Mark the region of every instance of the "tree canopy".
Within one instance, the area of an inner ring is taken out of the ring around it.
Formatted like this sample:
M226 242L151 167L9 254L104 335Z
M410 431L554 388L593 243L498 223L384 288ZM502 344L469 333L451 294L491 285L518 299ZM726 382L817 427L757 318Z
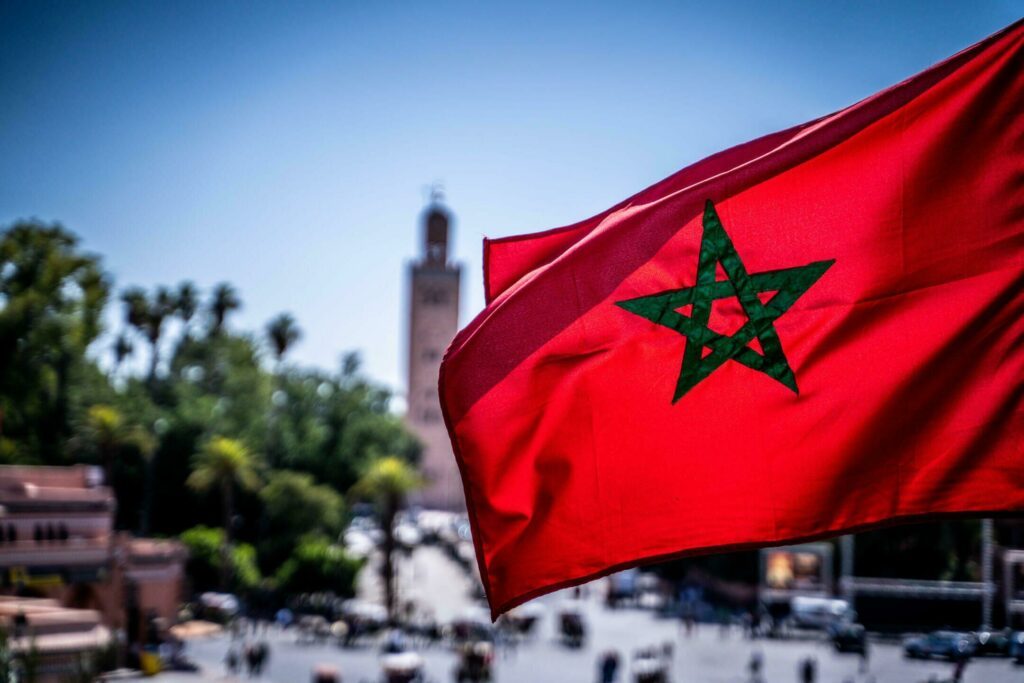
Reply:
M390 393L361 375L357 355L345 353L334 371L281 362L302 335L297 321L285 311L255 334L230 326L230 315L243 306L241 294L225 281L205 290L189 280L147 288L127 286L116 292L100 258L83 250L78 239L60 225L23 220L0 230L0 463L57 465L88 461L102 466L118 498L117 528L169 536L191 531L190 546L207 547L214 535L231 548L231 569L239 588L255 585L261 575L275 577L305 542L307 563L292 568L290 576L311 566L330 567L336 554L334 543L346 516L342 492L347 491L382 453L395 453L413 464L420 447L389 408ZM121 312L122 323L104 331L109 307Z

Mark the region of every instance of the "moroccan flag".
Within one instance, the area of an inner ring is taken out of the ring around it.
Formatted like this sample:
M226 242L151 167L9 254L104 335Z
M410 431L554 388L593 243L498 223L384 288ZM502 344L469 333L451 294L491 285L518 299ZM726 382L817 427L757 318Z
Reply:
M637 564L692 554L786 543L939 515L1024 511L1024 24L1019 22L929 70L835 114L734 148L697 163L591 219L566 228L485 242L486 309L452 342L441 368L440 393L464 485L481 574L494 616L532 597Z

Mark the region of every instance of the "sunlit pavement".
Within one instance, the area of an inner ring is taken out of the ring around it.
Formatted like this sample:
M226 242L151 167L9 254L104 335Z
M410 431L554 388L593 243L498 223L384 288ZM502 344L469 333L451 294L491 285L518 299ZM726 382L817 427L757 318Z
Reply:
M675 621L662 620L647 612L632 609L609 611L598 602L595 589L582 604L591 630L587 644L580 650L569 650L555 640L553 618L566 595L554 595L540 600L548 608L533 638L515 648L498 648L494 680L504 683L554 683L596 680L597 655L608 649L616 649L625 663L619 681L629 681L629 659L635 649L673 642L673 680L677 683L747 683L746 666L753 651L760 650L764 656L764 682L769 683L796 683L798 662L809 655L818 659L819 683L868 683L921 683L951 679L952 669L948 663L906 660L897 645L873 644L868 674L858 674L858 657L835 654L825 643L810 641L748 641L735 631L724 636L716 626L702 626L688 639ZM298 645L292 632L270 632L271 658L262 680L277 683L309 682L314 665L329 664L338 668L345 683L376 682L381 680L377 648L342 649L334 645ZM158 680L174 682L225 680L223 662L228 639L224 636L190 643L189 653L204 669L202 676L165 674ZM966 668L965 683L995 683L1024 680L1024 667L1016 667L1006 659L975 660ZM455 581L448 559L434 549L417 552L406 577L417 575L429 587L437 577L449 576ZM422 650L429 682L453 681L454 654L444 646Z

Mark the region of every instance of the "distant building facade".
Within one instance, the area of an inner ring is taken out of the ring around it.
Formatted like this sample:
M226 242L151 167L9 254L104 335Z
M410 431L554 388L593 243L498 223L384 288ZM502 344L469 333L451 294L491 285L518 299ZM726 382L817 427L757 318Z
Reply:
M140 539L114 529L115 498L111 489L104 485L101 469L82 465L67 467L0 466L0 594L49 599L64 607L91 610L100 615L104 627L124 630L131 643L142 638L150 621L156 617L172 623L184 593L184 567L187 554L183 546L175 541Z
M438 393L438 374L443 354L458 330L458 319L461 266L449 260L449 241L451 229L451 215L435 199L424 214L422 225L422 255L410 265L407 409L407 425L423 444L421 470L428 483L417 501L430 508L457 510L465 507L460 477L442 415Z

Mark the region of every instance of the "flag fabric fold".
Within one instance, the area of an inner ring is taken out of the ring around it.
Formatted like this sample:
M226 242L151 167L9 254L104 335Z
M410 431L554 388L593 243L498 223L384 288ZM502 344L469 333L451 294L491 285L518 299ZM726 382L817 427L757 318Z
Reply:
M695 553L779 544L930 516L1024 511L1024 115L1024 26L1020 22L912 78L839 112L701 160L591 219L544 233L484 241L486 307L453 341L442 364L439 386L443 411L461 472L482 579L494 617L529 598L637 564Z

